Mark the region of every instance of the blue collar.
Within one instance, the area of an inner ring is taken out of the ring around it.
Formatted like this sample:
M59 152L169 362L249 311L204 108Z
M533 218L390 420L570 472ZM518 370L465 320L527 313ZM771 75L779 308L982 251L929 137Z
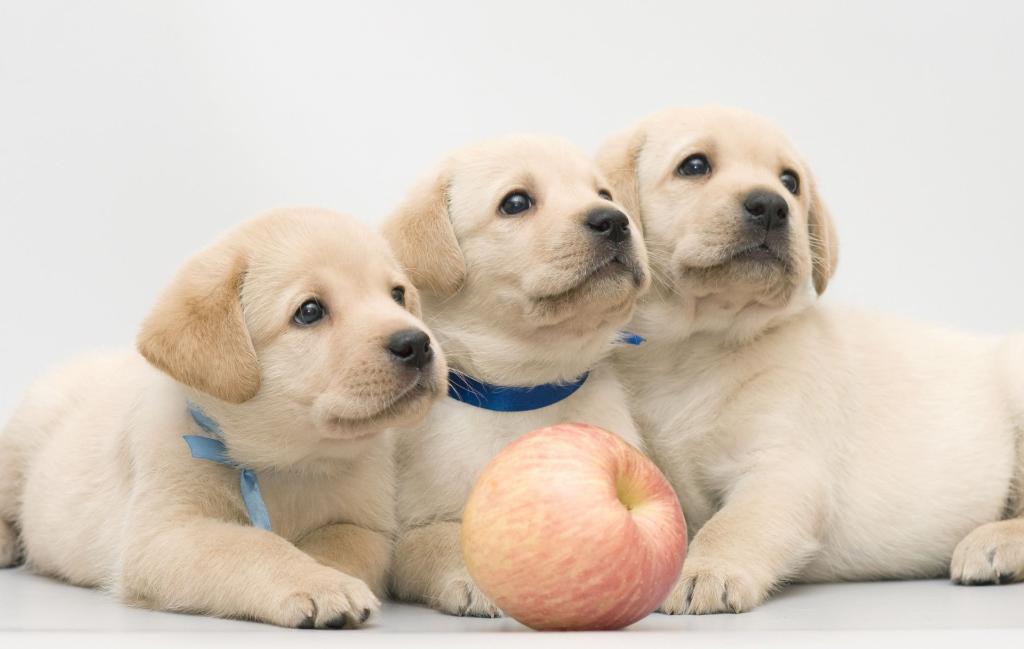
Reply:
M568 383L549 383L527 387L494 385L480 381L454 370L450 370L448 380L448 394L450 398L474 407L499 412L522 412L544 408L564 400L576 392L587 380L589 372ZM645 339L639 335L628 332L621 332L617 342L634 346L642 344Z
M189 447L193 458L211 461L239 470L240 476L240 490L251 524L255 527L270 531L272 527L268 511L260 490L258 478L253 470L240 466L228 456L226 445L221 439L222 433L218 424L197 406L189 401L188 408L192 419L200 428L215 437L207 437L192 435L184 435L183 438Z
M451 369L449 373L449 383L448 396L456 400L483 409L502 412L521 412L543 408L566 399L578 390L587 380L589 373L585 373L570 383L550 383L527 387L501 386L482 382Z

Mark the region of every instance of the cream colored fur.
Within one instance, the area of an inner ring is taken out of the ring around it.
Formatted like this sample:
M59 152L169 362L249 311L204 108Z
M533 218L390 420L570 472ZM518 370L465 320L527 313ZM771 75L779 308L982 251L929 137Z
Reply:
M190 260L180 271L143 326L136 352L102 354L74 362L37 382L2 433L0 463L0 567L15 564L20 546L31 569L80 585L108 589L126 603L162 609L258 620L284 626L355 626L379 608L395 529L391 426L417 421L445 386L443 357L422 372L398 366L384 348L391 332L420 327L416 294L380 237L346 216L319 210L289 210L248 222ZM250 526L240 493L238 470L191 457L182 434L210 436L191 421L186 405L189 399L219 422L232 460L256 470L273 525L273 533ZM328 318L305 328L291 322L298 305L315 296L328 309ZM391 290L406 285L409 310L395 303Z
M571 380L592 369L588 382L568 399L542 409L517 413L492 412L447 399L438 404L423 423L403 433L398 447L400 532L392 582L395 595L402 599L425 603L450 614L494 616L500 612L474 585L464 566L459 539L463 506L476 477L491 458L516 437L540 427L565 421L584 421L615 432L634 445L640 446L621 385L612 369L602 362L610 353L618 331L630 318L636 298L649 284L644 246L638 235L623 250L628 262L606 267L608 252L583 222L593 208L618 208L598 193L607 187L592 162L561 140L538 137L509 137L473 146L453 154L416 188L384 227L387 237L424 295L424 317L443 344L451 366L475 378L500 385L526 385ZM530 193L536 205L521 216L503 216L498 210L504 196L516 189Z
M949 576L962 584L1024 580L1024 512L1018 490L1023 466L1021 431L1024 424L1024 340L977 337L815 303L836 265L835 232L807 165L775 126L747 112L720 108L672 109L652 116L606 143L598 158L619 195L629 198L644 228L656 281L630 327L649 338L644 348L619 355L617 364L631 392L635 415L649 449L678 491L694 540L678 586L661 607L667 613L708 613L750 610L784 582ZM741 234L741 203L752 189L766 189L784 196L789 204L788 243L781 262L734 257ZM694 153L706 153L713 173L698 178L676 175L678 164ZM798 195L790 194L778 178L788 168L802 180Z

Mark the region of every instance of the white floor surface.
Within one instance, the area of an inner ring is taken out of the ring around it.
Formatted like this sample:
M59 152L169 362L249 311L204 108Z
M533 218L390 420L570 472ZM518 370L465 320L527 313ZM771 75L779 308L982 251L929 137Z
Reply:
M0 648L33 647L125 646L146 649L168 646L244 646L252 648L269 646L402 647L435 647L564 646L641 648L651 646L695 647L773 646L930 647L946 646L973 649L972 644L1024 648L1024 585L977 587L958 587L944 581L893 582L790 586L757 610L745 614L696 617L653 615L622 632L580 634L535 633L508 619L494 620L450 617L416 606L388 603L368 627L357 631L295 631L252 623L129 609L99 592L68 586L18 569L0 571Z

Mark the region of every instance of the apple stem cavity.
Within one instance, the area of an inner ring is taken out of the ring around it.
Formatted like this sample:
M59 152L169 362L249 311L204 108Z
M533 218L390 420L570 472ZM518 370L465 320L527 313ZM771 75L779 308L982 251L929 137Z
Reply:
M634 483L626 479L620 478L616 483L616 494L619 501L628 511L632 511L638 503L639 498Z

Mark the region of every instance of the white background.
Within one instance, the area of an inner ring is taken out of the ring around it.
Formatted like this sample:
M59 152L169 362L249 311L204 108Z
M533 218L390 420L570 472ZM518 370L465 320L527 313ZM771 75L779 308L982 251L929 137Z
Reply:
M841 229L842 263L828 298L985 332L1024 330L1021 278L1024 81L1024 3L1006 2L591 2L147 2L0 1L0 418L5 418L30 380L47 366L88 349L128 344L156 293L182 259L243 218L275 206L316 203L377 221L396 203L409 183L448 149L487 135L526 131L562 134L591 152L607 134L656 109L678 104L725 102L757 110L780 122L812 162Z

